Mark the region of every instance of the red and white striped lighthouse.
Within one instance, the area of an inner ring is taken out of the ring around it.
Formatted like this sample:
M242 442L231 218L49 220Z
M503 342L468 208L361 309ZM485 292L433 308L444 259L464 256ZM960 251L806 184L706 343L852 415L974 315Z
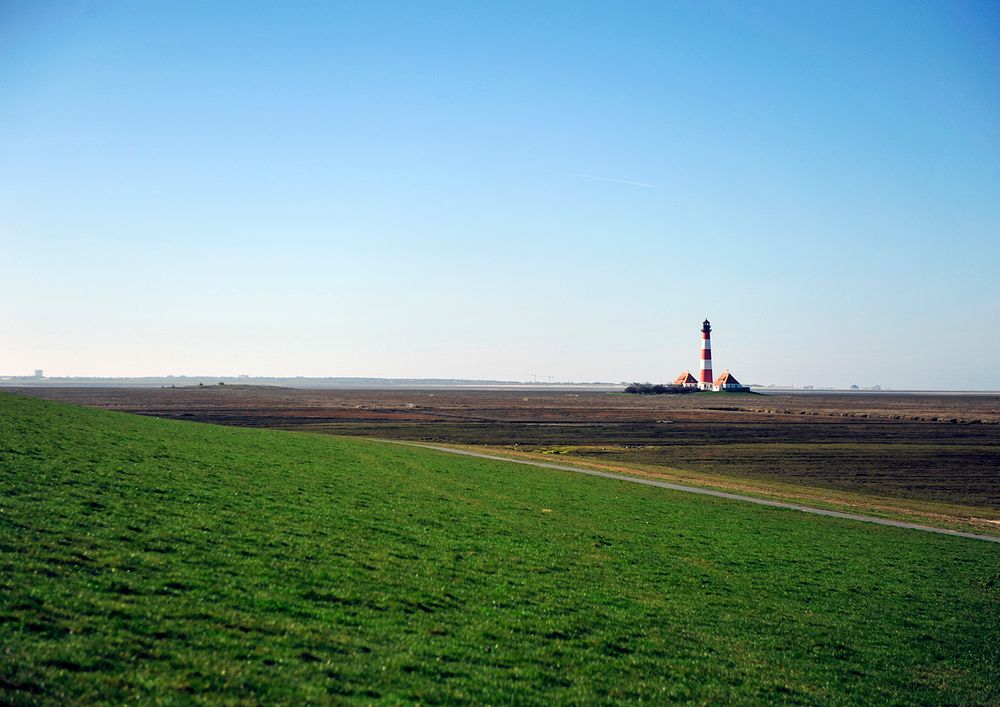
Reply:
M702 332L701 359L699 381L699 387L704 390L711 390L713 385L713 378L711 354L711 344L710 337L711 327L707 318L703 323Z

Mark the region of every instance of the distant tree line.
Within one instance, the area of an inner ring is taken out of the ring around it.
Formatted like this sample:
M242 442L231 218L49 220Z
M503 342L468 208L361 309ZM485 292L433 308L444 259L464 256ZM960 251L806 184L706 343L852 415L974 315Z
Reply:
M624 393L646 395L677 394L685 394L698 392L697 388L683 386L670 384L632 383L625 388Z

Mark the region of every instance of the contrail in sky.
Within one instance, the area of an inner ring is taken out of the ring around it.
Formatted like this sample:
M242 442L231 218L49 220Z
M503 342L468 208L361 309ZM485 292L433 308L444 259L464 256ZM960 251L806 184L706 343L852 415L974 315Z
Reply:
M645 188L656 189L656 185L625 180L598 176L579 173L561 172L563 175L583 178L614 183L629 185Z

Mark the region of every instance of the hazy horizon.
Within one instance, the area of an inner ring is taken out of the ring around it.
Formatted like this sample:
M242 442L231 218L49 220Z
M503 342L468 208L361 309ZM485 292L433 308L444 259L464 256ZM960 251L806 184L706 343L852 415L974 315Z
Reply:
M0 299L0 375L131 377L202 370L277 376L663 382L697 366L701 320L712 320L714 367L748 383L937 390L1000 390L1000 8L994 3L739 3L363 4L77 2L6 3L0 11L0 75L4 84L0 125Z
M430 377L416 375L387 377L367 376L304 376L293 374L262 374L256 375L225 373L190 373L142 374L131 376L80 376L72 374L53 376L46 373L41 378L30 374L0 372L0 382L15 383L14 387L29 385L43 385L52 381L155 381L145 385L159 385L166 381L190 381L192 385L198 384L211 385L223 380L225 384L272 385L265 381L277 381L284 385L291 381L340 381L330 387L358 387L342 381L362 381L386 384L390 387L410 387L425 384L439 384L444 387L493 387L514 386L532 388L571 386L576 387L599 386L623 386L632 383L670 383L670 379L641 381L583 380L565 380L548 377L520 379ZM859 384L839 385L805 382L796 384L777 382L744 380L740 382L758 389L791 390L802 392L846 392L953 393L988 394L1000 393L1000 389L924 388L897 388L876 384Z

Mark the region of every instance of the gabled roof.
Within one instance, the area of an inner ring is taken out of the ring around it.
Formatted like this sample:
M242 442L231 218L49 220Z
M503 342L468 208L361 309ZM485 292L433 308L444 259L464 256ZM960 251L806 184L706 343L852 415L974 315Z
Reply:
M714 386L729 385L741 385L739 382L727 369L722 372L714 382Z
M673 382L674 385L682 385L694 383L698 382L696 378L689 371L685 371L679 375Z

